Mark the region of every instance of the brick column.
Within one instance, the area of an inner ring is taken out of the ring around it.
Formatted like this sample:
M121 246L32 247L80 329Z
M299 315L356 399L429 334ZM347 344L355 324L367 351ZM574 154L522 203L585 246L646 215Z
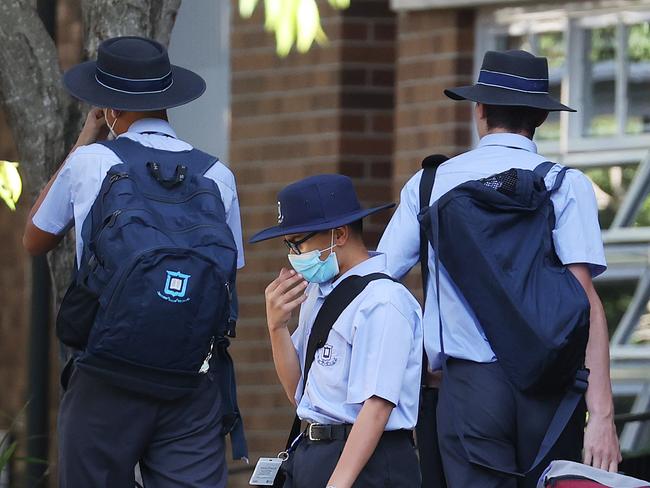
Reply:
M398 192L405 181L420 168L421 158L432 153L441 153L452 156L466 150L471 142L471 104L454 101L444 96L443 89L472 83L474 39L474 14L472 10L429 10L400 12L398 16L398 51L396 91L395 150L395 167L394 190Z
M342 173L353 177L363 205L373 205L390 200L392 180L395 15L389 9L387 0L355 0L347 11L335 11L324 1L319 2L323 27L330 40L325 47L315 46L306 54L293 53L283 60L276 56L273 36L263 31L263 12L260 7L252 19L242 20L233 9L231 46L232 90L231 106L232 114L230 163L238 184L245 239L261 228L275 224L277 217L276 193L287 184L306 176L322 173ZM261 455L275 455L286 439L293 412L275 376L264 316L264 288L276 275L281 266L287 266L286 250L278 240L246 247L246 266L237 278L241 309L238 338L232 348L238 371L239 397L254 462ZM388 215L368 220L366 236L369 245L374 246ZM232 479L232 486L238 486L239 480Z
M443 94L445 88L472 83L474 39L474 11L466 9L438 10L399 11L398 16L396 78L395 142L393 177L393 193L395 200L399 199L399 193L405 182L420 169L422 159L429 154L438 153L453 156L468 149L471 143L472 125L472 107L471 103L453 101ZM415 268L405 282L412 290L421 291L419 267Z

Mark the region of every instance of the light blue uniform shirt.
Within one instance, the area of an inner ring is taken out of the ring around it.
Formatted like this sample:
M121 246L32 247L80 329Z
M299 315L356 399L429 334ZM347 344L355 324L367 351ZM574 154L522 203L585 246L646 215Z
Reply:
M416 423L418 412L422 346L421 310L419 304L407 289L400 284L386 279L380 279L372 282L345 310L335 322L324 347L318 350L310 370L304 396L302 390L302 376L295 395L298 416L306 421L329 424L354 423L365 401L373 396L381 397L395 405L384 430L413 429ZM303 368L310 331L325 299L339 282L351 275L365 275L378 272L386 273L386 258L383 254L372 253L369 259L359 264L332 282L321 284L310 284L307 289L308 298L301 306L298 326L291 338Z
M100 190L102 182L111 167L122 162L111 150L100 144L91 144L78 148L68 157L41 206L32 219L35 226L44 231L54 234L61 234L74 224L75 228L77 262L80 262L83 245L81 233L83 223ZM238 268L244 267L244 259L240 211L234 176L224 164L217 161L204 175L215 181L219 188L226 212L227 223L233 233L238 251ZM154 118L135 121L127 131L118 137L127 137L148 147L169 151L187 151L192 149L191 145L176 138L176 134L166 120Z
M555 209L556 221L553 237L556 252L563 264L587 263L594 277L607 269L599 224L597 203L591 182L579 170L569 170L560 188L551 197ZM467 181L482 178L514 168L533 169L547 159L538 154L536 144L528 138L515 134L503 133L488 135L482 138L477 148L448 160L438 168L430 202L432 203L453 188ZM458 289L441 266L440 283L440 298L444 328L445 355L478 362L493 362L496 358L479 322ZM422 170L409 180L401 191L400 203L381 239L377 250L386 254L389 273L400 280L419 260L419 224L416 217L419 212L419 187ZM425 326L424 342L430 369L441 369L437 303L434 279L429 279L426 294L426 304L423 322ZM545 181L547 187L551 188L561 167L557 164L549 172ZM429 269L431 277L435 276L433 251L429 245Z

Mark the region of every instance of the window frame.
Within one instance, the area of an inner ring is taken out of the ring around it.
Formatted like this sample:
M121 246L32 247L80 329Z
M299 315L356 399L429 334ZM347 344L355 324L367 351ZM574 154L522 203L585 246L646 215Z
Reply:
M480 8L477 15L474 71L478 76L484 52L496 49L499 35L527 35L533 48L537 34L552 31L563 31L565 36L567 58L561 84L561 102L578 110L577 114L562 112L560 116L560 136L558 140L548 140L536 141L540 152L567 163L592 166L612 160L609 156L615 155L615 159L625 163L641 160L650 146L650 133L638 134L625 134L627 119L627 57L624 51L627 30L629 25L650 20L650 0L626 0L622 4L603 0L591 3L592 8L586 9L583 3L575 2L560 5L551 3L539 5L525 5L517 7L492 6ZM584 117L583 86L585 65L584 36L585 28L617 25L615 116L617 121L617 134L610 136L583 136ZM603 151L608 154L596 154Z

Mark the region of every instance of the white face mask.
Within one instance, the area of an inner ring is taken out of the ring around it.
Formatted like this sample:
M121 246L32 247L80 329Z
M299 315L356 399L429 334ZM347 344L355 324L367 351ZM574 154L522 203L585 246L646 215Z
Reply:
M114 131L114 127L116 124L118 117L114 117L114 120L112 124L108 125L109 131L110 133L114 139L118 137L118 134ZM108 111L108 109L104 109L104 116L107 123L108 121L107 117Z

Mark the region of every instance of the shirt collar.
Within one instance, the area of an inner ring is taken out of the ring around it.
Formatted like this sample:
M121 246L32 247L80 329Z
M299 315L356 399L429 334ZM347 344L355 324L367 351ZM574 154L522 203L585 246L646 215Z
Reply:
M152 132L176 138L178 137L168 121L158 118L144 118L136 121L129 126L128 132L141 134L143 133Z
M537 145L530 139L522 135L511 133L495 133L493 134L488 134L481 139L477 147L492 146L501 146L525 150L533 153L537 153Z
M369 252L370 257L355 266L340 276L335 280L319 284L319 298L326 298L338 284L351 275L355 275L364 276L372 273L385 272L387 264L385 254L376 252Z

